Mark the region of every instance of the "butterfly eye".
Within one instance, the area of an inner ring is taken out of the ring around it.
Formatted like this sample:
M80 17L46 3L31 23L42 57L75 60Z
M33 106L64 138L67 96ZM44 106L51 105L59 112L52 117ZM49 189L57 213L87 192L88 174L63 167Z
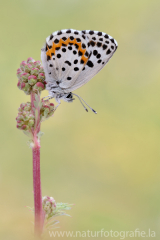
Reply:
M69 95L65 98L72 98L72 94L70 92Z

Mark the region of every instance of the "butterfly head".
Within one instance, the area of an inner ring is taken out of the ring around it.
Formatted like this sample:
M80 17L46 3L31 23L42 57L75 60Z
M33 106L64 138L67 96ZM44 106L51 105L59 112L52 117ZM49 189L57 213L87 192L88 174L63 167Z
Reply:
M64 94L63 99L64 101L69 102L73 102L74 98L73 99L73 94L71 92L69 93Z

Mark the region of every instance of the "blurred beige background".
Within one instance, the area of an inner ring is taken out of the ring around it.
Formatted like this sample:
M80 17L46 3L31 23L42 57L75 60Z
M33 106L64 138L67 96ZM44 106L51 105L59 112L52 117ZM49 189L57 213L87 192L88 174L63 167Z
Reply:
M160 213L160 63L160 0L136 0L132 1L124 0L64 0L58 1L52 0L25 0L5 1L1 0L0 17L1 34L0 45L1 110L0 118L1 130L0 147L1 145L0 178L1 195L0 200L0 239L7 240L14 240L31 239L33 215L24 206L33 206L32 179L32 165L31 150L27 144L28 139L21 131L17 130L15 120L20 103L29 101L29 97L17 88L16 70L22 60L32 57L36 60L40 60L40 50L47 36L56 30L71 28L79 30L90 29L106 32L117 40L119 46L117 51L106 67L87 84L74 92L85 99L99 113L95 115L90 111L86 113L77 99L71 104L63 102L53 117L42 124L42 130L45 134L41 141L41 175L43 195L53 196L57 202L67 202L76 204L69 213L73 217L60 217L60 230L81 231L99 231L103 229L107 231L134 231L137 227L142 231L154 230L157 235L155 239L159 239ZM46 239L51 239L48 233L46 233ZM115 239L100 237L96 239ZM47 90L42 94L47 96Z

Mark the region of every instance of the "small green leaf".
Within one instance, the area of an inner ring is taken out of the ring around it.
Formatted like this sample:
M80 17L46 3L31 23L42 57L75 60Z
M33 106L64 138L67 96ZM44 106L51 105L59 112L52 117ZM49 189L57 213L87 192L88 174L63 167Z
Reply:
M37 94L35 94L35 98L36 102L39 102L39 95Z
M31 132L27 131L23 131L24 134L30 138L34 137L33 136Z
M36 101L34 101L34 104L35 108L38 108L38 102Z
M37 124L38 116L38 110L36 108L35 113L35 121Z
M39 132L37 135L39 139L44 135L44 133L40 131Z
M59 223L59 221L55 220L50 222L49 221L46 225L46 229L47 228L54 225Z
M42 103L41 101L39 105L40 109L41 109L43 104Z
M47 111L44 111L44 116L46 119L48 115Z

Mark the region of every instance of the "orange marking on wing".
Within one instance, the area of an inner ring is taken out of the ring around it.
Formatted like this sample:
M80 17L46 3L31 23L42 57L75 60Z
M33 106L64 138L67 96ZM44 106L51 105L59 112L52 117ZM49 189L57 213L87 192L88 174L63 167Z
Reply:
M62 44L66 44L68 46L69 43L71 43L75 45L76 43L79 47L78 46L78 51L82 52L82 55L81 60L85 61L84 62L84 64L86 64L88 60L88 58L84 56L84 55L86 51L86 49L82 49L81 45L82 45L80 41L80 43L75 40L77 39L72 40L71 41L69 37L66 41L65 41L61 39L60 39L58 44L55 44L54 41L51 49L48 48L48 46L47 46L48 52L47 50L46 55L51 57L53 53L55 56L56 48L61 48L62 46Z

